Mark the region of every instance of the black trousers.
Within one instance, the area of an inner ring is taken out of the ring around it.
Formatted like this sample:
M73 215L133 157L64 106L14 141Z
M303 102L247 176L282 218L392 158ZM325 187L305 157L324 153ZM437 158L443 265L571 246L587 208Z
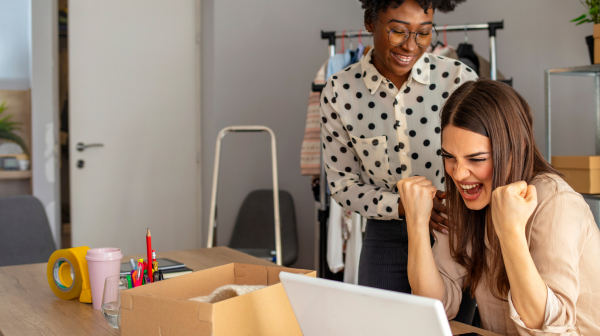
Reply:
M407 272L408 246L408 236L405 218L401 216L400 220L378 220L370 219L367 221L366 230L359 262L359 274L358 283L365 286L389 290L406 293L411 293Z

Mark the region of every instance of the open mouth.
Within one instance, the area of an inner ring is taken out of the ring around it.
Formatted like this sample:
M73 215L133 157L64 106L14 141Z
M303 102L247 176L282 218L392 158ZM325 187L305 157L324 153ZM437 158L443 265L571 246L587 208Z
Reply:
M483 183L475 183L465 184L459 183L460 189L463 196L465 200L471 200L469 201L475 200L479 197L482 191L483 187Z
M395 60L401 65L403 66L407 66L410 65L415 57L416 56L410 56L398 54L391 51L390 52L390 53Z

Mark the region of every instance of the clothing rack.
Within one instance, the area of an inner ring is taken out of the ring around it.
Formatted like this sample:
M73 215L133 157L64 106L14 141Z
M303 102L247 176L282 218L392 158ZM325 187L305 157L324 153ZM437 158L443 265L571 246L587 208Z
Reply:
M497 55L496 36L497 30L504 28L504 21L497 21L496 22L450 25L446 25L438 31L439 33L448 32L461 32L481 30L488 30L490 53L490 78L497 81ZM325 171L323 162L321 160L320 184L320 207L318 212L319 228L319 256L318 275L323 278L327 273L327 262L326 260L327 240L328 199L326 195ZM360 31L321 31L321 38L328 41L329 52L330 56L334 56L336 52L336 39L364 37L373 36L370 32L366 32ZM312 92L322 92L324 85L319 85L312 83ZM508 80L508 84L512 86L512 80ZM321 150L321 159L322 157L322 146L320 146Z

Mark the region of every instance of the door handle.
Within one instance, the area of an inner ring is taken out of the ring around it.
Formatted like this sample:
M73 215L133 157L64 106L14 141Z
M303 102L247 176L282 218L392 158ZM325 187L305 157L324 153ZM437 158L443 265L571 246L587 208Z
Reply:
M77 150L81 152L90 147L102 147L105 145L101 144L92 144L84 145L86 144L79 142L81 143L77 143L76 148Z

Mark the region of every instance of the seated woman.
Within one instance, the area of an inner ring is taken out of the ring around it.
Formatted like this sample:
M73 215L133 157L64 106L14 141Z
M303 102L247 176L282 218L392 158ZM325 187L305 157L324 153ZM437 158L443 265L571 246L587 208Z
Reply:
M518 93L507 85L493 81L481 79L465 83L452 94L441 113L442 145L446 179L452 182L446 184L449 219L452 224L449 236L438 234L435 246L431 249L428 226L436 190L435 186L425 178L417 176L400 180L397 185L405 207L408 230L408 277L414 294L441 300L450 319L457 314L463 289L470 285L477 302L483 328L504 335L600 335L600 233L588 206L582 197L571 188L542 156L535 143L530 107Z

